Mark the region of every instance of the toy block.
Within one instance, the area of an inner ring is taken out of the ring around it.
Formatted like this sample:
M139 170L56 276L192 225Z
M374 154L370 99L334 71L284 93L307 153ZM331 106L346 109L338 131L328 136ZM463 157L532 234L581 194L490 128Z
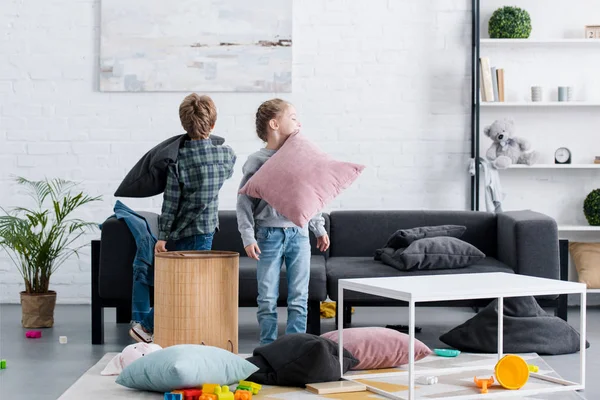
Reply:
M250 387L249 391L251 391L255 396L261 390L262 386L259 384L249 381L245 381L243 380L239 382L238 389L241 385L242 388L239 388L243 390L249 390L242 387Z
M216 387L214 392L217 397L218 400L234 400L234 396L232 392L230 392L229 387L225 385L225 386L220 387Z
M218 400L217 395L214 394L204 393L199 397L199 400Z
M243 390L236 390L234 398L234 400L251 400L252 398L252 393L251 391Z
M31 330L26 332L26 338L40 338L42 337L42 333L41 331Z
M164 393L164 400L184 400L183 396L181 393L167 392L168 393Z
M7 368L7 364L5 359L1 359L3 360L0 360L0 369L5 369Z
M214 394L214 391L216 387L220 387L219 386L218 384L203 384L202 388L202 392L205 394Z
M183 395L183 399L186 400L199 400L202 395L202 390L198 389L184 389L183 391L182 389Z

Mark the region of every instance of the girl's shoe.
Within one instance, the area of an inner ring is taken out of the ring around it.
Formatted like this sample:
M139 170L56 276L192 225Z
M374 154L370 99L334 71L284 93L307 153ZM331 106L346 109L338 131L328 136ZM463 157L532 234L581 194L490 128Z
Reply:
M135 340L138 342L152 343L153 342L153 338L151 334L145 331L139 323L137 323L133 325L133 326L129 331L129 335Z

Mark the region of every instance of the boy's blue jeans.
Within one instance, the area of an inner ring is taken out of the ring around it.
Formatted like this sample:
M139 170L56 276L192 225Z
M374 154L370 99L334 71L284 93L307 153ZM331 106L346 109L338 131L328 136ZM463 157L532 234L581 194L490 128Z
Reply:
M153 332L154 322L154 311L150 306L150 290L149 286L134 280L132 294L132 320L140 323L143 328L148 332ZM182 251L189 250L211 250L214 233L187 237L176 241L171 246L170 242L167 246L169 250Z
M285 260L288 290L287 307L287 320L286 333L306 333L308 292L309 286L311 249L309 237L304 235L301 229L295 228L266 228L258 227L257 232L257 241L260 251L257 269L258 293L258 310L257 317L260 328L260 345L269 344L277 339L277 302L279 294L280 271Z

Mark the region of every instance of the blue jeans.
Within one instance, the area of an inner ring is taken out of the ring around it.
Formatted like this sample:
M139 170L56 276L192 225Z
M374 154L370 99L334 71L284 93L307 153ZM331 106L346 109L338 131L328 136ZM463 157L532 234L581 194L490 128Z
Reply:
M148 332L153 332L154 322L154 311L150 306L150 289L148 285L135 281L133 282L132 303L132 320L140 323L143 328ZM183 238L172 243L170 241L167 245L168 250L180 251L191 250L211 250L214 233L198 235Z
M257 317L260 328L260 345L268 344L277 339L277 302L279 294L280 271L285 261L288 288L286 333L306 333L308 292L309 287L311 250L309 237L303 235L302 230L295 228L262 228L257 229L257 240L260 251L257 267L258 295L258 310Z

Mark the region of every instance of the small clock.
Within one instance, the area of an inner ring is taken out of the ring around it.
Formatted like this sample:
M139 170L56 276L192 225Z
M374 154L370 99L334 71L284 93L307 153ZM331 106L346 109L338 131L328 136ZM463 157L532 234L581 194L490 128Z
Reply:
M555 153L555 164L570 164L571 162L571 153L569 149L565 147L560 147L562 148L557 149Z

